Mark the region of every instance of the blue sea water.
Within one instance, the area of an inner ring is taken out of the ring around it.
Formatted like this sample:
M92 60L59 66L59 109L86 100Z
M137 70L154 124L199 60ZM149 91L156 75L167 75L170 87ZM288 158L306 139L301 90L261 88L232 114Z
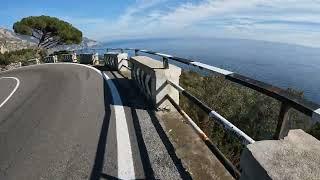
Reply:
M296 45L250 40L228 39L220 39L213 38L209 39L145 39L108 42L103 45L105 47L138 48L151 50L182 57L188 58L245 75L258 80L283 88L292 88L303 91L306 98L320 104L320 48L313 48Z

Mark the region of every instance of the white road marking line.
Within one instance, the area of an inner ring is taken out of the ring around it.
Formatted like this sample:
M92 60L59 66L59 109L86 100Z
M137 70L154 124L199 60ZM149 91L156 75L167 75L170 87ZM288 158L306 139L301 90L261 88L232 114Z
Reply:
M116 87L109 77L104 73L103 73L107 81L107 83L110 88L114 104L115 113L116 125L117 148L118 152L117 151L118 159L118 178L123 179L135 179L135 176L133 160L132 155L131 146L128 129L124 110L122 102L120 96Z
M12 79L16 80L17 83L15 87L6 99L0 104L0 109L3 105L4 107L4 105L12 96L16 91L18 88L20 84L20 80L18 78L14 77L1 77L0 79Z

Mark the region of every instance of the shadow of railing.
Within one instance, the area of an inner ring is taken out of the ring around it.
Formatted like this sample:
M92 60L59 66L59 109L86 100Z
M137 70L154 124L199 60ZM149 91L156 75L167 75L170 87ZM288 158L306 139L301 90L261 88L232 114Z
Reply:
M144 97L141 93L133 80L126 78L119 78L115 72L109 71L110 77L112 79L106 80L108 79L103 78L104 91L104 97L105 115L103 121L102 126L99 137L98 144L96 152L94 164L91 172L90 179L95 180L102 178L111 179L119 179L116 177L112 176L107 172L103 172L103 169L105 161L105 157L107 149L108 131L111 119L111 105L120 105L113 101L110 89L108 85L107 81L112 81L118 90L122 103L121 105L129 109L129 114L132 116L133 126L138 145L138 150L140 155L142 166L144 173L145 179L155 179L155 176L151 161L150 160L147 148L143 136L141 126L137 112L137 110L145 110L149 116L153 125L157 132L161 140L177 170L180 175L183 179L191 179L190 175L183 166L181 161L176 154L174 147L167 136L165 132L160 124L159 120L155 114L152 107ZM107 71L111 68L105 67L96 67L100 70Z
M103 82L104 100L105 114L102 125L100 133L96 152L94 164L91 172L90 179L91 180L99 180L102 175L102 173L104 162L105 152L106 148L108 131L111 115L111 109L110 104L111 104L110 100L112 100L112 97L110 93L110 90L105 79L103 77Z
M125 50L129 51L133 51L136 56L140 53L154 55L162 57L164 68L169 68L165 66L168 60L172 60L173 62L177 62L191 67L195 67L204 72L210 75L214 74L225 79L225 80L238 86L244 87L256 92L260 93L260 94L279 102L280 106L279 110L276 115L277 117L275 132L272 139L280 139L286 136L290 122L289 115L289 110L293 109L302 113L310 118L314 122L320 121L320 105L306 100L302 97L294 95L287 91L269 84L249 78L233 72L216 67L205 64L188 59L173 56L161 53L146 50L134 49L126 48L128 49L117 48L114 50L118 50L122 52ZM216 122L223 122L220 124L228 125L222 129L231 129L231 132L236 132L237 134L241 134L238 128L236 128L231 124L226 119L216 112L211 107L204 103L203 99L198 99L187 91L186 91L177 84L176 85L177 89L179 89L180 93L185 96L195 104ZM255 141L249 137L247 137L249 144ZM167 84L165 84L156 92L158 93ZM228 134L232 136L234 134L230 133Z

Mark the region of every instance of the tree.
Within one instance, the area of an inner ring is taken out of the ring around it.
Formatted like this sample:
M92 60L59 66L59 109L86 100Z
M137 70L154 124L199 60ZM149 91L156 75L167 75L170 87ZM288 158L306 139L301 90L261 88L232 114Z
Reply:
M13 26L14 32L19 34L31 36L38 40L38 47L46 49L51 48L58 45L71 44L78 44L82 42L82 32L73 26L69 23L58 19L58 18L47 16L31 16L22 19L21 21L16 22Z

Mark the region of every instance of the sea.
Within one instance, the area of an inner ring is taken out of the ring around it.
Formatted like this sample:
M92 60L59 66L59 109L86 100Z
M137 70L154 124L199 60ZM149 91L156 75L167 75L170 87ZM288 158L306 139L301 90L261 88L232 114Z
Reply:
M136 39L106 42L101 45L105 48L135 48L151 50L176 56L190 59L235 72L285 89L292 88L303 92L306 99L320 104L320 48L316 48L290 44L263 41L239 39L202 38L185 38L169 39L163 38L161 39Z

